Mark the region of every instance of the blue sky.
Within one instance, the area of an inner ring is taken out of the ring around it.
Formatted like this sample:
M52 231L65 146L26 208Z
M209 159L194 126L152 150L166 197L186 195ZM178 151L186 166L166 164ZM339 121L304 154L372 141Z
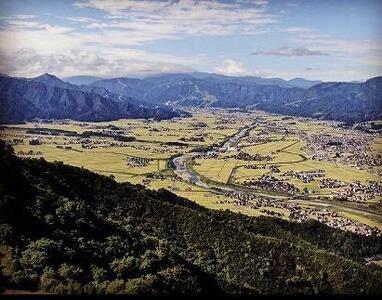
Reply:
M47 72L62 77L78 75L91 75L105 77L128 76L140 77L163 72L184 72L195 71L212 72L235 76L254 76L291 78L298 77L328 81L341 81L362 80L382 74L382 0L287 0L283 1L273 0L204 1L188 0L171 1L127 0L22 0L10 1L0 0L0 72L16 76L32 77Z

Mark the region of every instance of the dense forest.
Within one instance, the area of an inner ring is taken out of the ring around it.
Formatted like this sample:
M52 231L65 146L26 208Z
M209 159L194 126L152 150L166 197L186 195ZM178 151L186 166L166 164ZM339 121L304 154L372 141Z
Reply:
M254 218L226 211L213 211L164 190L150 191L141 186L115 182L112 178L96 174L82 168L67 166L60 162L49 163L42 159L20 159L13 154L12 149L0 140L0 234L2 273L0 282L3 289L38 290L53 293L93 293L149 295L156 294L179 294L198 295L202 294L241 295L266 294L382 294L382 268L374 264L365 265L365 258L382 252L382 237L366 237L334 229L314 221L299 224L268 217Z

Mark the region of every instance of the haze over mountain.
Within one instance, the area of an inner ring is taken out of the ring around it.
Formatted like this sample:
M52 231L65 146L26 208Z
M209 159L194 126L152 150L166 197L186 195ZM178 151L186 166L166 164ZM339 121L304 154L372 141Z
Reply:
M132 99L128 96L116 95L102 88L83 85L78 86L65 82L54 76L49 74L44 74L32 79L6 77L0 76L0 123L11 123L31 120L34 118L51 118L60 119L69 118L74 120L87 121L102 121L113 120L121 118L150 118L163 119L170 118L187 114L165 106L147 104L141 101Z
M309 80L307 80L303 78L298 77L290 80L288 80L288 83L296 87L304 88L307 89L315 85L322 83L322 81L318 80L313 80L315 81Z
M66 77L62 79L63 81L76 85L84 85L89 84L93 82L98 80L102 80L104 78L93 76L79 75L81 76L76 76Z

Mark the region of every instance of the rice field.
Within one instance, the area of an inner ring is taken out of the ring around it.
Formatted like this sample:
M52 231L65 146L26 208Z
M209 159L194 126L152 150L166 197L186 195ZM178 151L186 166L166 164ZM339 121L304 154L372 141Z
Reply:
M233 204L228 198L211 192L179 179L172 181L173 172L168 168L169 159L173 156L190 152L199 147L219 143L238 132L243 126L252 124L255 120L246 114L218 111L195 111L190 118L159 121L135 120L120 120L99 123L67 121L44 123L31 122L18 125L10 125L11 129L0 130L0 138L10 141L23 138L23 143L17 143L13 146L16 152L23 157L43 157L48 161L61 161L67 164L85 168L103 175L112 176L119 182L127 181L134 184L145 184L150 190L164 188L204 206L214 209L226 209L254 216L267 215L258 209L251 209ZM325 170L325 177L349 183L359 180L364 184L370 181L380 181L380 177L374 173L346 165L322 160L314 160L309 158L307 146L296 132L303 130L308 134L326 133L336 137L344 133L340 129L330 126L331 122L306 120L298 118L285 120L280 116L270 115L259 112L252 117L262 117L266 121L258 124L239 143L236 150L219 153L217 157L212 159L197 158L190 164L191 168L203 178L222 184L232 183L241 185L245 180L255 180L268 173L276 178L286 180L300 190L307 189L319 195L329 195L337 189L323 189L318 187L318 180L306 183L296 178L282 177L281 174L290 171L314 171L320 169ZM94 148L88 149L82 146L83 138L58 135L38 135L25 133L29 128L42 128L57 129L76 132L81 135L84 131L103 132L112 125L124 131L124 135L134 137L136 141L126 142L118 142L111 138L91 136L89 139ZM248 161L231 157L240 151L252 155L271 156L270 160ZM149 161L142 166L130 166L127 160L132 157L145 159ZM376 154L382 152L382 138L375 139L372 149ZM360 215L352 216L347 212L348 216L365 223L375 224L375 220L369 220L367 216ZM265 206L265 209L282 213L284 218L288 218L288 211ZM267 137L269 142L253 142L258 136ZM36 138L41 141L41 145L30 145L29 141ZM269 169L269 165L276 165L281 172L275 173ZM157 173L164 174L165 179L155 179L151 177ZM266 166L266 168L252 169L244 167L251 165ZM377 203L381 197L369 201L369 203ZM288 127L288 133L284 132L284 126ZM195 137L204 137L196 141Z

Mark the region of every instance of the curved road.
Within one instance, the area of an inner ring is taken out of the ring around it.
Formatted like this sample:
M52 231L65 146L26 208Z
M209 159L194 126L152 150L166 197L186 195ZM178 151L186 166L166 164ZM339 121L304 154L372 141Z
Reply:
M197 156L204 154L201 152L194 152L192 153L187 153L175 158L172 160L175 166L174 172L182 179L195 185L203 188L211 192L221 194L225 192L240 192L240 193L256 195L276 201L285 200L285 201L297 199L300 196L304 196L303 200L311 202L313 204L335 206L347 210L351 210L355 212L362 211L375 216L380 220L381 215L373 210L365 207L361 208L357 207L353 207L353 203L333 203L333 201L326 201L323 199L314 199L317 195L298 195L290 196L274 195L263 193L256 191L249 191L245 188L236 187L232 187L223 183L215 183L207 182L190 168L189 163ZM220 152L224 152L236 146L239 141L255 126L253 124L246 127L231 137L220 147L207 153L211 154Z
M278 200L290 198L290 197L271 195L254 191L249 192L248 189L237 187L231 187L227 185L215 183L208 183L203 180L203 178L191 170L189 166L189 162L195 157L205 153L201 152L194 152L192 153L187 153L178 157L177 157L172 160L175 166L174 173L181 178L186 181L215 193L219 192L237 192L255 194L261 196ZM231 148L235 147L242 138L252 129L253 129L254 125L251 125L244 128L228 139L223 145L216 149L210 151L206 154L211 154L225 152Z

